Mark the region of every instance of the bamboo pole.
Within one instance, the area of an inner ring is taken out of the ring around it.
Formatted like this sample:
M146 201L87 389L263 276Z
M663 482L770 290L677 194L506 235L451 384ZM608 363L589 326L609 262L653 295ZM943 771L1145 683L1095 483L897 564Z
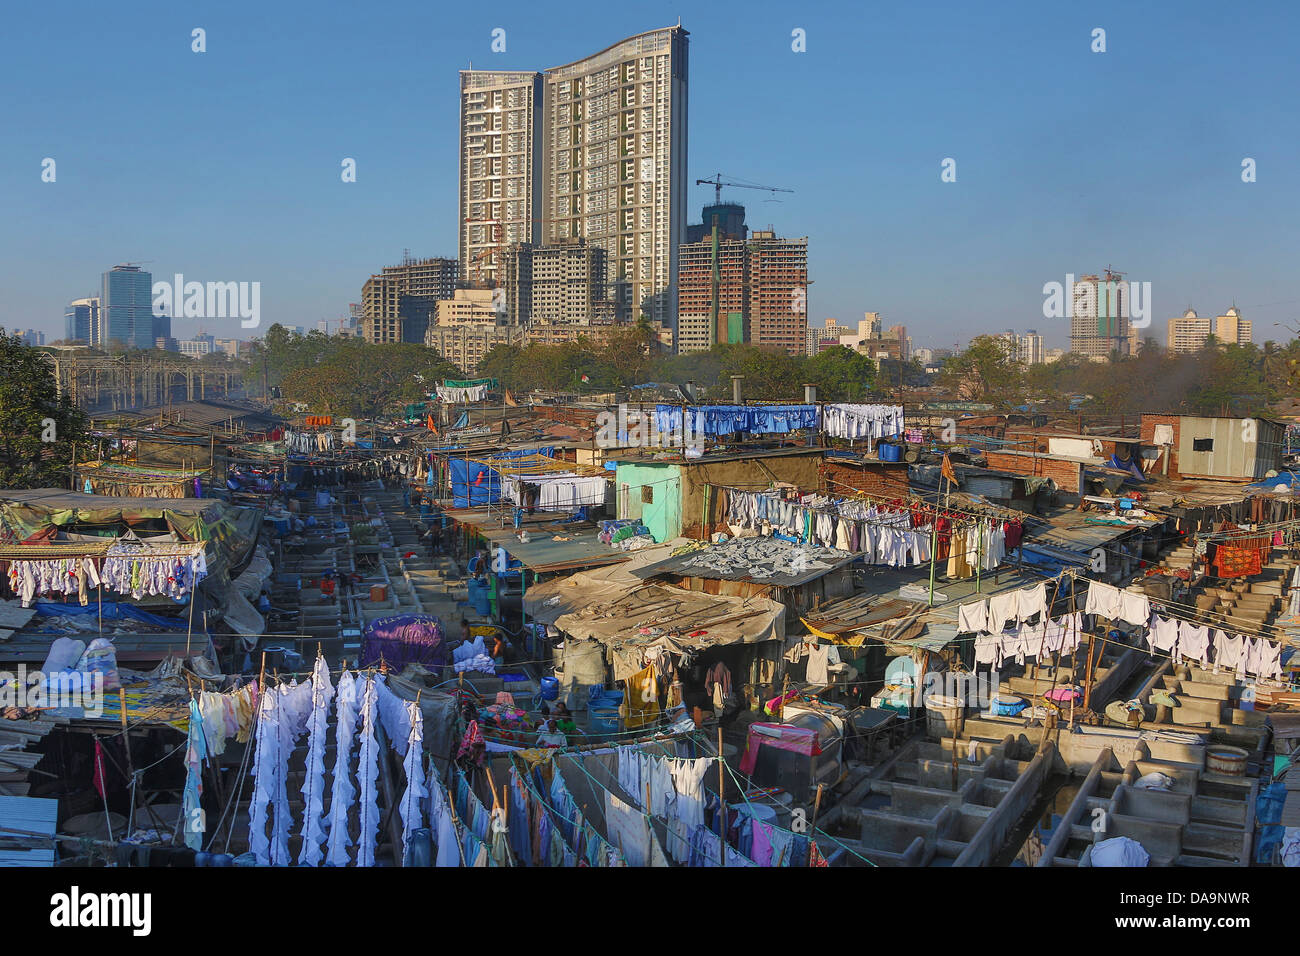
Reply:
M819 814L820 806L825 785L819 782L816 793L813 814L809 834L809 847L807 865L812 866L812 857L815 841L816 825Z

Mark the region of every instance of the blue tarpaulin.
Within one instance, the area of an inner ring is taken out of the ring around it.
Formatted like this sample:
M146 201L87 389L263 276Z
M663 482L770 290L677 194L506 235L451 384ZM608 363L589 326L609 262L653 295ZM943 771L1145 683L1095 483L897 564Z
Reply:
M1284 470L1274 477L1265 479L1247 485L1248 488L1254 488L1272 491L1280 485L1292 490L1300 486L1300 474Z
M1281 845L1285 829L1281 824L1281 815L1286 802L1287 794L1285 781L1275 781L1259 790L1256 805L1256 821L1259 831L1256 840L1256 849L1255 863L1261 865L1269 865L1277 847Z
M108 620L133 620L171 631L183 631L187 629L187 623L185 619L163 616L144 611L133 605L117 602L105 601L102 606L103 619ZM100 606L97 602L86 606L43 601L38 601L33 606L39 616L85 616L98 618Z
M453 457L449 461L453 499L453 506L459 508L485 505L498 502L501 496L501 484L499 474L488 465L465 459L457 459ZM555 446L545 446L540 448L520 449L499 452L487 460L505 461L511 459L536 455L551 456Z
M449 462L449 466L454 507L462 508L497 503L500 499L500 479L496 472L487 466L471 461L452 458Z

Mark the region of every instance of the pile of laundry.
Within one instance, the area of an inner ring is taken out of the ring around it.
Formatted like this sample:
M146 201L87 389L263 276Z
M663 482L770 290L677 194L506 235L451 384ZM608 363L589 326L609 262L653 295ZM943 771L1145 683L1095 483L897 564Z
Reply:
M476 671L488 674L495 674L495 664L492 658L487 653L483 637L479 635L471 642L466 642L453 649L453 668L458 673Z
M759 580L781 575L796 576L819 570L828 570L850 556L848 552L817 546L787 542L781 539L761 538L735 538L701 551L685 560L682 568L700 571L711 571L728 578L748 577Z

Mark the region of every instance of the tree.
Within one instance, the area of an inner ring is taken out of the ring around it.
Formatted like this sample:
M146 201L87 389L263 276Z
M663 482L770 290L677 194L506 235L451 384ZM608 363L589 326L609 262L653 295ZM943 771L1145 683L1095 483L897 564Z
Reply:
M1024 368L1015 358L1015 346L1007 339L1001 336L980 335L974 338L966 350L946 360L942 374L942 383L964 400L1012 406L1021 404L1024 384Z
M54 371L43 352L0 330L0 429L0 488L68 487L74 442L86 449L89 437L87 415L65 396L59 397Z
M447 361L435 350L411 343L368 344L360 340L339 338L332 343L329 355L324 361L294 370L285 376L282 387L285 399L307 403L312 409L325 414L378 418L402 404L424 400L444 378L462 379L462 371Z
M824 350L805 360L806 380L818 385L820 398L827 401L841 401L854 402L861 401L872 389L876 382L877 374L876 364L868 357L843 345L838 345Z

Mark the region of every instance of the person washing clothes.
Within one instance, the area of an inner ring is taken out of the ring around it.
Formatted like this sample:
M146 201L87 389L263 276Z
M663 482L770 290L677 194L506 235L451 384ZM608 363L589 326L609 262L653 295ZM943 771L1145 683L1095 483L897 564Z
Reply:
M553 718L557 731L566 735L578 734L578 729L571 713L563 702L558 702L555 707Z

